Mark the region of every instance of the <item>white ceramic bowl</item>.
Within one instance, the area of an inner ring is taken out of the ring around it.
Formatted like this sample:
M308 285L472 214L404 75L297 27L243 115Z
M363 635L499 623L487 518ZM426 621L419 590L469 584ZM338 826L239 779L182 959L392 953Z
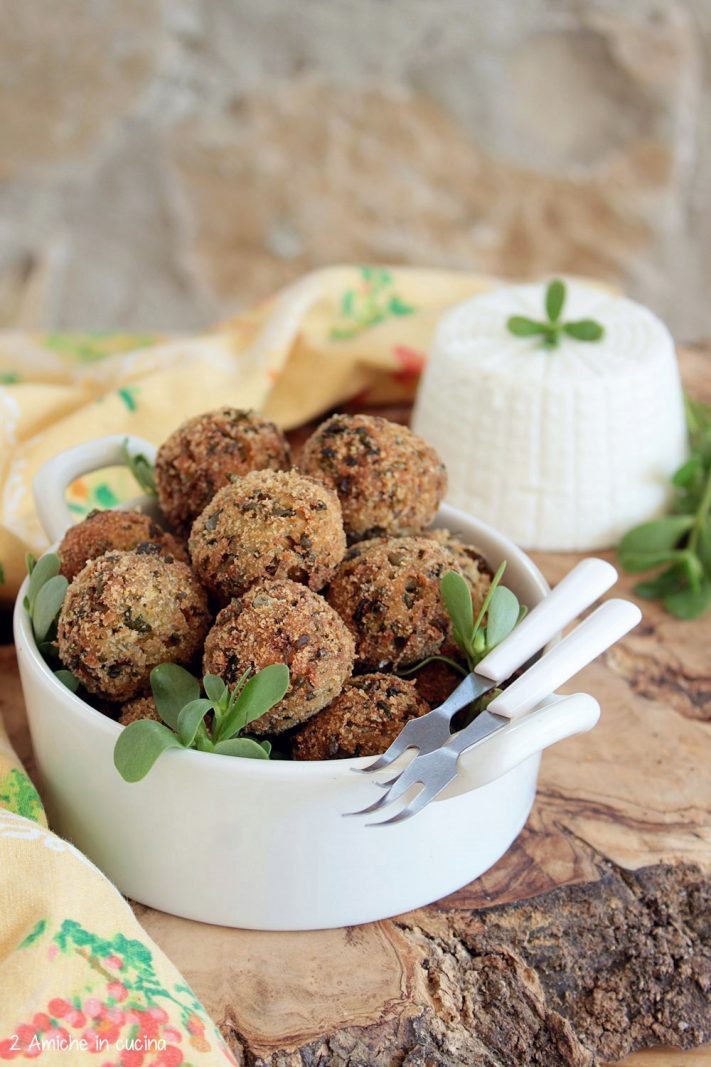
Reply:
M211 923L264 930L300 930L352 925L380 919L433 902L479 876L498 860L522 829L533 803L541 751L558 740L594 727L600 711L590 695L553 696L523 718L510 722L481 747L461 757L459 777L445 793L412 820L386 827L368 827L366 818L343 818L343 814L366 806L377 794L372 780L352 772L369 759L311 762L267 762L172 749L163 754L144 781L128 785L113 767L113 749L122 728L63 687L38 653L23 604L24 585L15 606L15 638L34 751L52 827L85 852L128 897L163 911ZM480 548L494 566L507 559L507 583L523 602L533 607L547 593L547 584L533 562L509 540L490 527L446 506L436 520ZM121 439L102 439L60 456L39 475L42 520L56 541L70 521L63 503L64 488L77 475L115 461Z

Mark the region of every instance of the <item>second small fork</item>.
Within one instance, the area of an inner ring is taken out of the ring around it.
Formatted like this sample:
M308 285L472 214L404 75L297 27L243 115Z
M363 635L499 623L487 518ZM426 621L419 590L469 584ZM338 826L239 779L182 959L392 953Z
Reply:
M523 717L556 689L637 625L641 618L640 609L628 600L607 600L489 704L488 708L438 750L415 758L389 785L389 790L367 808L348 814L361 815L376 811L402 798L416 783L422 786L418 794L397 814L380 822L372 822L369 826L394 824L409 819L437 797L457 775L459 756L476 745L480 745L513 720Z
M453 715L508 678L614 584L619 576L612 564L597 558L588 558L576 565L522 621L503 642L488 654L439 707L421 717L410 720L386 751L368 766L354 769L360 773L372 773L387 767L411 747L417 749L419 757L434 751L449 740Z

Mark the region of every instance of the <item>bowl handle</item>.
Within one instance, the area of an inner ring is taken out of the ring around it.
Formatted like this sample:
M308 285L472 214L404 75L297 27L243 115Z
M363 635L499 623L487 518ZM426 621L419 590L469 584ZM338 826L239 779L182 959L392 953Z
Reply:
M143 453L150 462L155 462L156 448L151 443L137 436L123 434L103 437L89 441L62 452L42 465L34 477L32 486L36 510L43 528L52 543L61 539L69 528L77 521L67 506L65 498L67 488L79 477L110 466L120 466L125 464L124 448L126 444L131 453Z
M445 799L484 785L504 775L533 755L570 736L591 730L598 721L601 712L598 702L589 694L580 693L564 696L554 694L529 713L511 721L489 739L462 755L459 762L459 772L454 782L438 799Z

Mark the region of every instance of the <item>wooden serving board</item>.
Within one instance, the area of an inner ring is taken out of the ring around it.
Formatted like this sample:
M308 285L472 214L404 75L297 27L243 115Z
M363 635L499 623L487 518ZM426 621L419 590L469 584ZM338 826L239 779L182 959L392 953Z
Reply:
M472 1000L490 1012L483 985L495 975L509 1015L536 1019L547 1033L556 1032L557 1051L530 1063L599 1063L570 1046L570 1036L551 1015L550 990L557 979L546 972L545 951L529 971L496 941L506 924L534 926L569 914L569 924L594 925L595 906L631 916L627 887L637 876L619 878L617 867L630 871L664 863L681 872L690 863L711 874L711 620L683 623L664 614L656 605L641 602L645 616L640 628L576 679L574 688L594 693L603 708L602 720L593 733L570 739L544 753L537 799L528 824L511 849L490 872L451 897L405 918L357 928L301 934L256 933L205 926L137 906L140 921L186 976L235 1049L239 1062L291 1066L305 1063L442 1065L468 1063L516 1067L517 1059L492 1050L491 1034L472 1044L466 1023ZM21 756L31 758L12 648L0 650L0 707ZM711 1067L711 1045L683 1052L666 1047L637 1052L620 1062L636 1067ZM683 373L692 394L711 401L711 350L700 348L683 352ZM542 555L535 557L550 582L556 582L575 563L575 555ZM557 950L574 932L556 925L550 943ZM624 577L613 595L630 595L633 582ZM672 915L654 921L669 931L678 920ZM665 1033L650 1023L650 1045ZM657 866L650 878L666 879L669 873ZM612 939L615 946L624 939L623 923ZM506 1021L493 1019L496 1033L505 1029ZM478 1014L474 1010L470 1030L476 1030Z

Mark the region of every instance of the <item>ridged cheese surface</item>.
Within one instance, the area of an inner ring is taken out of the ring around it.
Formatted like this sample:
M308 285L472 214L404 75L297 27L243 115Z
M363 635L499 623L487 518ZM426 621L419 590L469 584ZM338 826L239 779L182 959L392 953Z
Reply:
M598 342L581 342L565 337L556 349L541 348L539 339L515 337L505 325L512 314L544 319L545 285L505 287L477 297L450 310L439 323L415 408L412 428L437 448L449 471L448 501L505 532L524 547L548 550L586 550L612 546L629 527L660 513L669 504L669 475L685 460L687 448L682 392L672 337L663 323L647 309L631 301L578 283L568 282L563 321L592 318L604 325L604 338Z

